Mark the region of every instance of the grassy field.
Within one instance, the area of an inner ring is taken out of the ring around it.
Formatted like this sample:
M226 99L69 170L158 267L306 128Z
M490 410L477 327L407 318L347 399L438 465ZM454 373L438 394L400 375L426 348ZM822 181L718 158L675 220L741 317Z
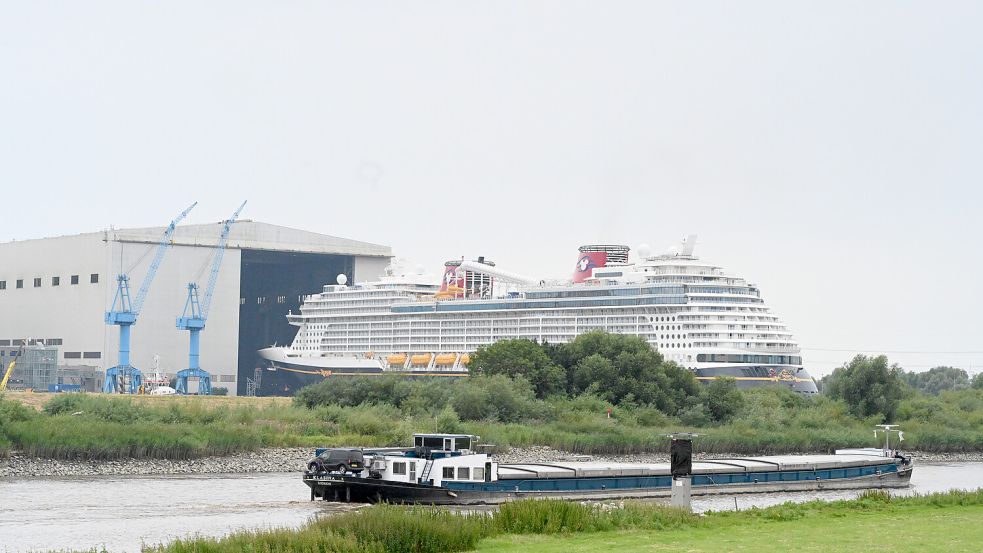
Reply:
M632 502L609 510L598 506L552 500L529 500L506 504L491 514L456 514L433 508L405 508L383 505L313 521L301 529L235 533L222 539L194 538L146 549L160 553L255 551L271 552L330 552L441 553L476 550L480 552L517 551L570 553L583 552L685 551L689 552L800 551L804 552L867 550L936 552L979 551L983 536L983 491L948 493L906 498L892 498L883 492L865 492L857 500L780 505L763 509L695 515L669 507Z
M781 522L756 521L750 524L711 524L706 526L667 531L637 530L555 536L505 535L479 542L477 551L485 553L509 552L562 553L599 553L603 552L634 553L668 551L701 553L780 551L812 552L861 551L977 552L983 547L983 507L978 506L943 509L924 506L904 510L855 513L850 516L816 516Z
M292 397L264 397L260 398L239 396L182 396L176 395L168 396L134 395L124 398L138 405L157 406L175 404L185 406L202 403L210 408L223 407L261 407L270 405L287 406L292 405ZM41 411L46 403L53 398L54 394L17 391L4 392L6 398L37 410ZM108 397L120 397L118 396L104 396Z

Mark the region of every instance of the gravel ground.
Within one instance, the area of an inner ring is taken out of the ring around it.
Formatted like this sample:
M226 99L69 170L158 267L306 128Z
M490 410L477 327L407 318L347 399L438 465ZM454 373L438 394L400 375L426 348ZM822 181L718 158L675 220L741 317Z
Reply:
M111 461L64 461L27 457L15 453L8 458L0 460L0 477L92 476L99 475L192 474L288 472L304 470L307 461L312 455L312 448L267 449L239 455L185 460L124 459ZM515 448L495 456L496 460L501 463L533 462L552 462L578 460L621 462L668 462L668 454L662 453L619 455L580 455L561 451L547 447L530 447L526 448ZM983 452L963 453L941 453L905 452L914 456L916 462L983 462ZM718 458L747 456L720 454L711 456ZM697 455L696 459L709 457Z
M314 450L306 448L266 449L240 455L183 460L127 459L100 461L72 461L45 459L23 456L15 452L8 459L0 459L0 477L127 475L160 474L200 474L244 472L253 473L302 471Z

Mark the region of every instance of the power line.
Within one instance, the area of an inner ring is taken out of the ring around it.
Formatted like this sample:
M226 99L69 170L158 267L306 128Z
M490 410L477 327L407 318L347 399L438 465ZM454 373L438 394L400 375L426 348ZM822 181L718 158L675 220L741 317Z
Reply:
M876 348L839 349L833 348L802 347L799 349L810 351L843 352L853 353L864 352L892 353L899 354L957 354L962 355L979 354L983 354L983 350L971 351L933 351L921 350L917 351L913 350L883 350Z
M849 361L831 361L807 359L803 361L805 366L812 365L848 365ZM944 365L938 363L934 364L918 364L896 363L903 368L933 368ZM983 362L975 362L967 364L958 364L975 370L976 367L983 366Z

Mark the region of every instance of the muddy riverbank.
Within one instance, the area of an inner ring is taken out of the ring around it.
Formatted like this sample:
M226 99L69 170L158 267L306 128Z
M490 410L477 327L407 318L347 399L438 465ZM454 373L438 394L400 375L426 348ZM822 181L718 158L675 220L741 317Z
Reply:
M24 456L14 452L10 457L0 460L0 477L87 476L170 475L254 473L277 473L303 471L313 452L313 447L268 449L231 456L213 457L185 460L129 459L100 461L44 459ZM546 447L512 448L495 456L500 463L521 462L552 462L585 458L597 461L630 462L668 462L668 453L657 453L622 455L601 455L583 456ZM940 453L906 452L914 456L917 462L983 462L983 452L963 453ZM747 455L716 454L711 457L746 457Z

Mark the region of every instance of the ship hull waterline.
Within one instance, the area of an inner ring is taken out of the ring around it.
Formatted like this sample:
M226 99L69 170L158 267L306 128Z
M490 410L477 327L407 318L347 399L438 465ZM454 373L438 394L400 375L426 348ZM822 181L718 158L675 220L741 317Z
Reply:
M435 505L490 505L530 498L550 498L570 500L603 500L668 498L671 494L671 486L663 486L609 489L555 490L504 490L453 489L444 487L372 479L336 474L318 475L306 474L303 481L311 488L311 498L337 502L418 504ZM693 496L706 495L762 493L853 489L882 489L907 487L910 483L912 467L899 467L896 471L846 478L750 482L730 484L694 484L691 491Z

